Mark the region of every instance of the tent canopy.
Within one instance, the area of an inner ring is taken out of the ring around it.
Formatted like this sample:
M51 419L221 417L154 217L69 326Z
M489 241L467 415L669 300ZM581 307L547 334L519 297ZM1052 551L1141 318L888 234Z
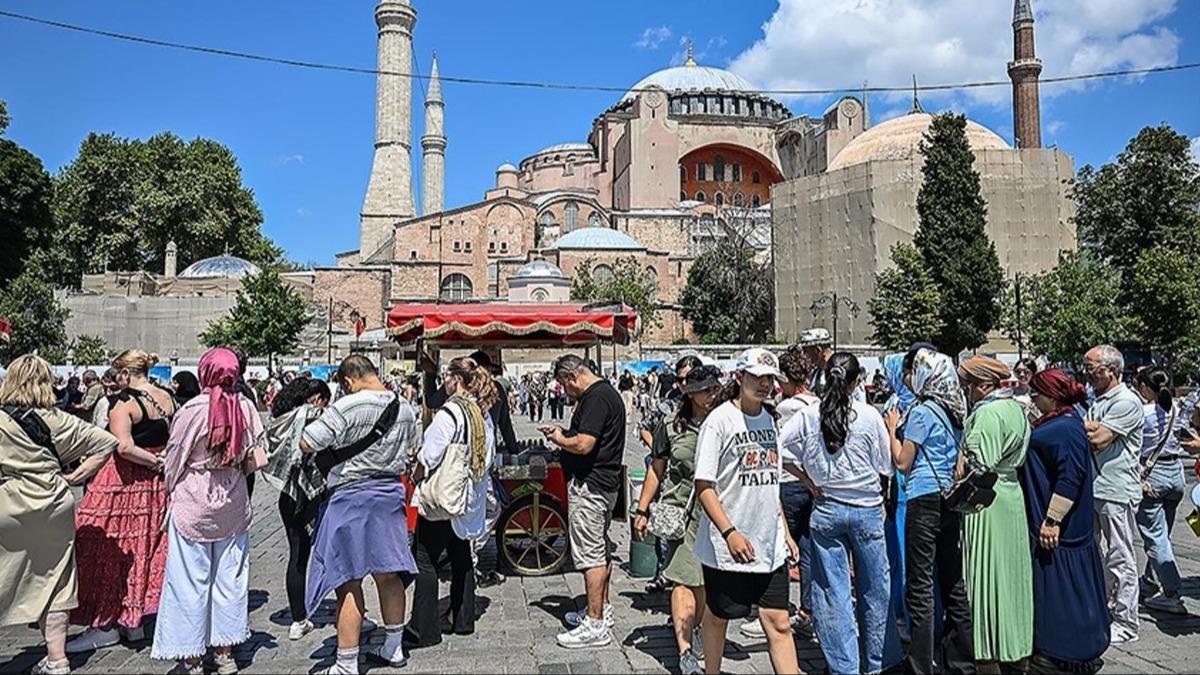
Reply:
M387 320L388 334L399 343L409 343L421 338L433 342L449 345L501 344L511 346L544 346L609 342L628 344L637 324L637 314L630 308L618 305L597 306L574 304L401 304L390 309Z

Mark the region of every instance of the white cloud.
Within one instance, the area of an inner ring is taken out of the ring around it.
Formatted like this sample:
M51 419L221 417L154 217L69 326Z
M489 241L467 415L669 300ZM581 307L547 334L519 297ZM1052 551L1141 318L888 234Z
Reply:
M276 156L272 161L273 166L283 166L291 164L304 164L305 159L303 155L298 153Z
M312 212L309 208L305 207L301 207L296 209L296 216L303 218L307 218L311 216Z
M1200 164L1200 137L1196 137L1191 140L1191 153L1194 161Z
M728 40L723 34L710 38L702 43L697 42L693 44L693 58L701 65L713 65L716 53L728 45ZM678 40L678 50L672 54L670 61L671 66L678 66L685 63L687 56L687 44L692 40L691 36L685 35Z
M1056 135L1067 126L1066 122L1059 120L1051 120L1046 123L1046 130L1051 135Z
M657 27L652 27L644 29L632 46L642 49L653 50L658 49L660 45L671 37L673 33L670 27L664 25Z
M1006 64L1012 57L1012 2L993 0L986 2L954 0L857 0L848 3L825 0L781 0L777 11L763 26L763 37L731 61L729 68L765 89L799 89L855 86L864 81L881 86L903 86L915 73L922 84L937 84L987 80L1007 80ZM1078 74L1092 71L1176 64L1181 39L1162 22L1176 10L1177 0L1034 0L1037 51L1044 64L1043 77ZM1011 97L1008 87L995 87L954 94L922 93L922 100L937 99L939 107L958 99L1007 106ZM1041 90L1048 97L1086 84L1047 84ZM895 101L909 96L896 93L885 98Z

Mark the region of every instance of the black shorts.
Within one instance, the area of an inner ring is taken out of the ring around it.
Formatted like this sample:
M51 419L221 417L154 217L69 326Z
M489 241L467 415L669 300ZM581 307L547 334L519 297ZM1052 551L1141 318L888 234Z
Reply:
M753 606L763 609L787 610L789 601L789 579L787 566L784 565L772 572L760 573L725 571L706 566L702 566L707 608L718 618L727 620L749 617Z

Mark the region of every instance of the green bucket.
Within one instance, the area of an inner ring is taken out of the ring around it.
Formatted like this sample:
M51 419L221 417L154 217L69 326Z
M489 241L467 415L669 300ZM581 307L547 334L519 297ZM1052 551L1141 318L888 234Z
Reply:
M630 522L631 531L629 557L629 575L634 578L652 578L656 574L658 563L656 552L657 540L654 535L647 533L644 539L639 540L634 537L632 531L633 518ZM629 502L635 509L639 499L646 472L641 470L628 471L631 495Z

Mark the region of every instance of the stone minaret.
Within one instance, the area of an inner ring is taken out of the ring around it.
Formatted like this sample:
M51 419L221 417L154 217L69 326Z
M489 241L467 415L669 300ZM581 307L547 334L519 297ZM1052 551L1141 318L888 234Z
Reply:
M1008 64L1008 71L1013 87L1014 130L1017 148L1041 148L1039 77L1042 70L1042 62L1036 57L1034 39L1034 17L1029 0L1015 0L1013 24L1014 38L1014 60Z
M177 245L173 240L168 242L165 250L164 271L164 277L168 279L175 279L177 272Z
M428 89L425 102L424 133L421 139L423 154L422 179L423 215L441 212L444 208L445 149L448 143L444 130L444 103L442 98L436 54L434 52Z
M412 54L412 32L416 22L416 12L407 0L380 0L374 15L378 28L377 67L382 73L377 76L376 125L374 159L360 221L360 257L368 257L390 236L394 224L415 215L412 190L411 153L411 79L405 75L411 74ZM382 74L399 73L406 76Z

